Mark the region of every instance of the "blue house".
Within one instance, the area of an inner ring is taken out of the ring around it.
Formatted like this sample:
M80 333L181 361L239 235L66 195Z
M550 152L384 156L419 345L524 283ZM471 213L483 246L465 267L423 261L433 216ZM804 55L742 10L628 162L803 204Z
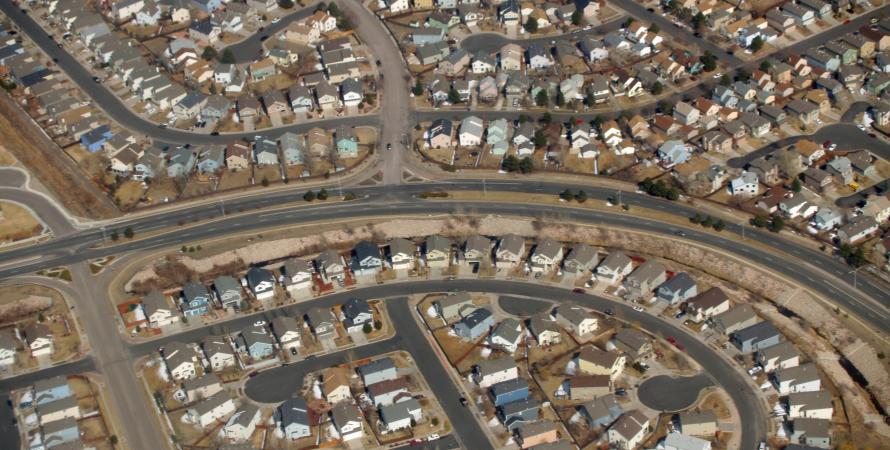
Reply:
M782 340L782 335L776 327L769 321L762 321L733 333L731 337L732 343L743 353L749 353L761 350L777 344Z
M80 438L80 432L77 420L73 418L69 417L64 419L50 422L43 426L42 430L43 434L43 442L45 449L53 448L65 443L76 441Z
M539 419L539 412L540 404L534 397L521 400L505 404L497 409L497 413L505 427L512 431L515 428L524 423L536 421Z
M72 392L69 385L66 376L59 376L40 380L34 383L34 389L33 404L42 405L53 401L71 396Z
M344 125L337 128L336 133L336 144L338 156L342 158L353 158L358 156L358 138L353 128Z
M202 284L193 282L189 282L184 285L182 292L182 297L181 310L186 317L202 315L208 312L211 299L210 291Z
M694 280L685 271L677 274L669 280L662 284L657 290L657 297L672 306L685 301L697 295L697 286Z
M222 4L221 0L192 0L191 3L196 7L206 13L210 13L217 10L221 8Z
M242 350L247 352L252 359L262 359L271 356L274 351L274 343L272 337L263 326L254 326L253 325L242 330L240 343Z
M519 378L513 379L494 384L489 390L493 403L497 407L510 403L528 398L529 394L529 388L528 383L525 379Z
M308 406L305 400L299 396L289 399L279 406L277 413L279 423L287 439L294 440L310 436L311 434L308 412Z
M457 335L467 340L475 340L484 335L489 331L490 327L494 326L494 319L490 311L484 308L477 308L467 315L460 321L454 325L454 330Z
M684 142L677 140L668 140L659 147L658 152L658 157L667 164L672 166L673 165L684 163L691 157L691 152Z
M112 137L113 134L110 128L107 124L95 128L82 135L80 139L81 144L90 152L94 153L100 150L105 142Z
M388 357L382 358L357 367L357 372L362 377L363 385L368 386L380 382L390 380L397 378L397 371L394 361Z
M603 426L607 426L619 418L623 413L623 408L617 402L614 394L609 394L597 398L593 401L583 404L580 408L582 414L586 420L589 428L591 429Z

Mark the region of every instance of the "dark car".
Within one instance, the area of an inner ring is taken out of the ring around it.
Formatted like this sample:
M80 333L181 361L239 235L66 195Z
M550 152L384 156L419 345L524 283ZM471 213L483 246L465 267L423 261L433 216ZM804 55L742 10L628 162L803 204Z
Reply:
M388 150L388 151L392 149L392 144L390 143L389 142L386 146L386 150Z
M100 82L100 78L96 76L93 76L92 79L94 82L98 83Z
M218 136L219 134L219 132L218 131L214 131L210 133L212 137L213 136Z
M582 288L574 288L573 291L575 293L580 294L584 294L587 292Z
M263 35L260 39L260 41L264 41L268 39L270 37L267 35Z
M613 310L609 309L606 309L602 312L607 315L609 316L613 316L614 314Z
M622 396L628 395L627 394L627 392L625 388L619 388L615 390L615 395Z
M461 397L460 396L459 401L461 405L461 406L465 407L469 404L468 403L465 397Z

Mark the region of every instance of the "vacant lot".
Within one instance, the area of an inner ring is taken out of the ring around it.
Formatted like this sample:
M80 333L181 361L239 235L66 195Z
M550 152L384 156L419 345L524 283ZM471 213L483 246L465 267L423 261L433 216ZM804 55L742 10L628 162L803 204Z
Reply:
M64 303L61 294L54 290L42 286L34 285L20 285L16 286L11 286L0 289L0 324L11 323L24 318L31 314L48 309L56 302Z
M39 221L33 216L29 210L17 204L8 202L0 202L0 243L12 242L28 238L39 234L43 231L43 227Z

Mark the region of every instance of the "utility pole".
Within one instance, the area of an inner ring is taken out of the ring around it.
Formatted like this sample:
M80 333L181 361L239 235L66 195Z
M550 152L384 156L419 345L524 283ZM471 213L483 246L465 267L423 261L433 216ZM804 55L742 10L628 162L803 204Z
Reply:
M107 241L106 236L106 229L104 225L102 227L101 225L102 238L102 242L105 243Z
M487 193L486 180L487 179L483 178L483 196L487 196Z
M219 202L220 209L221 211L221 215L224 217L226 214L225 210L224 203L221 199Z
M858 271L864 267L866 266L861 266L856 268L849 272L847 273L852 273L854 276L854 289L858 289Z
M338 196L343 197L342 190L342 186L341 181L342 171L340 174L339 172L337 177L338 187Z
M745 227L744 222L740 222L741 234L742 239L744 242L745 238Z

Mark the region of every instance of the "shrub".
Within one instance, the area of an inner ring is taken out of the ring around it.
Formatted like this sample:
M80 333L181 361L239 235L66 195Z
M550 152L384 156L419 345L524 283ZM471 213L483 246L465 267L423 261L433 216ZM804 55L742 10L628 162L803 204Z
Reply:
M313 202L316 198L315 194L311 189L304 194L303 199L308 202Z
M365 323L362 328L363 333L367 334L371 333L372 329L372 327L370 323Z
M380 330L382 327L382 322L379 320L375 320L374 322L374 326L375 330Z

